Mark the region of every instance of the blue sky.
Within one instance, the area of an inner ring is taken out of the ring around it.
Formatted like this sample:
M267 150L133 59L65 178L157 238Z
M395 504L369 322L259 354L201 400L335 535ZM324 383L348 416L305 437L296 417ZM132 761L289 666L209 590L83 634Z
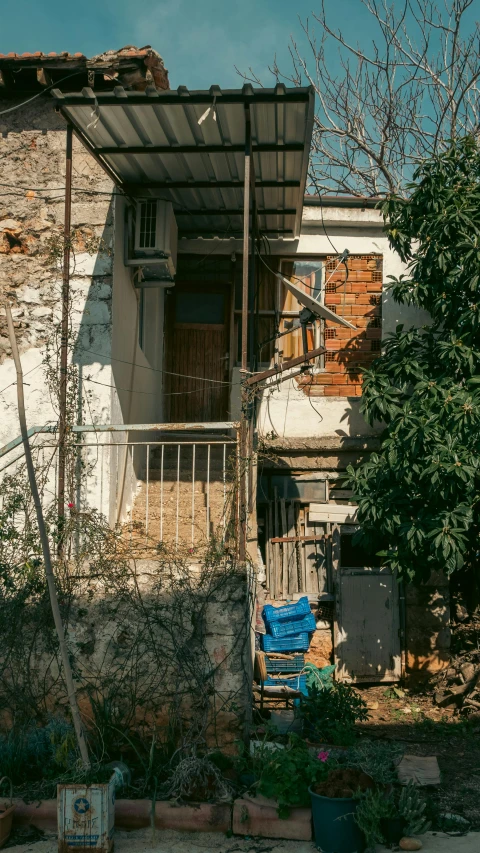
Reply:
M143 2L132 0L35 0L5 0L0 31L0 52L79 51L90 56L108 49L133 44L140 47L150 43L163 56L173 89L181 84L192 88L207 88L214 83L226 88L239 86L242 82L235 71L235 64L243 70L252 65L265 86L270 83L268 67L276 53L280 67L289 68L288 44L291 35L302 41L302 33L298 17L305 19L321 6L319 0L186 0L150 0ZM332 22L354 41L370 39L371 28L369 18L360 0L325 0Z

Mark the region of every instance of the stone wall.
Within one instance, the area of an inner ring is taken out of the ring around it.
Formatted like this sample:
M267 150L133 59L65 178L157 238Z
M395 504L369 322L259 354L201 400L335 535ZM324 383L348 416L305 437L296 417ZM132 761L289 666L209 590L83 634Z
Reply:
M406 584L406 657L407 671L413 676L430 675L448 666L450 659L449 649L451 640L450 617L450 595L448 578L444 573L434 572L425 584Z
M0 193L0 300L9 299L12 304L24 370L33 372L27 390L27 419L31 425L56 420L55 406L47 394L41 365L45 342L53 337L60 315L62 233L64 220L65 152L66 131L63 119L55 113L53 100L45 97L0 117L0 156L2 164L2 187ZM83 396L94 418L100 419L110 411L110 389L95 384L91 380L110 385L110 366L101 365L93 352L109 352L111 331L112 262L111 256L113 229L112 184L105 174L79 142L74 138L72 218L74 234L71 274L72 311L71 318L75 348L73 358L88 367L89 381L84 374ZM18 435L15 388L10 386L1 396L0 445ZM4 316L0 316L0 390L12 381L14 374ZM15 101L0 101L0 113L15 106Z

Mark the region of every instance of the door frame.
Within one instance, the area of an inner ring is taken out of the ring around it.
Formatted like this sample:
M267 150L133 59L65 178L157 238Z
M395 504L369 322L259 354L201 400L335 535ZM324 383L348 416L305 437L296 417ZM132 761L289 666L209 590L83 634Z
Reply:
M185 278L179 278L176 282L169 295L165 311L164 354L164 362L166 366L166 380L163 384L164 394L164 410L167 422L171 422L171 398L168 393L172 391L175 378L171 372L174 368L174 338L175 328L192 329L211 331L219 330L225 327L225 353L228 357L228 365L225 370L226 380L229 384L226 397L226 414L227 416L231 392L232 362L232 347L233 325L232 321L234 305L234 286L232 281L221 281L208 279L200 280ZM190 292L221 293L225 295L224 306L224 324L180 324L175 324L175 315L176 295L182 292Z

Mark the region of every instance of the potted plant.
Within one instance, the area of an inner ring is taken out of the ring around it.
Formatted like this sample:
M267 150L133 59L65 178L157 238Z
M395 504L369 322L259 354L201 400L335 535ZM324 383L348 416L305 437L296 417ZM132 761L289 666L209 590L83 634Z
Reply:
M12 800L13 796L13 786L11 780L5 776L0 781L0 787L5 781L10 783L10 803L0 803L0 847L3 847L7 841L10 835L15 807Z
M373 788L374 784L373 780L359 768L345 767L334 767L328 774L325 780L313 784L309 790L311 798L315 840L317 847L324 853L363 853L365 846L364 834L355 819L359 795Z
M311 741L327 746L347 747L353 744L355 740L355 723L368 720L368 712L366 704L356 691L348 685L338 682L333 682L329 687L319 688L316 684L309 688L308 695L301 702L300 713L304 723L304 733Z
M261 770L255 789L261 794L276 801L278 805L278 814L280 818L288 818L291 808L307 807L310 803L309 789L311 785L318 783L328 775L328 754L323 754L317 758L312 755L307 745L297 735L291 734L285 748L271 752L269 757L265 761Z
M431 824L425 816L426 802L413 782L402 788L392 788L388 791L381 787L368 790L359 795L358 803L355 812L355 820L365 837L367 851L374 851L377 843L398 844L402 837L417 836L429 831Z

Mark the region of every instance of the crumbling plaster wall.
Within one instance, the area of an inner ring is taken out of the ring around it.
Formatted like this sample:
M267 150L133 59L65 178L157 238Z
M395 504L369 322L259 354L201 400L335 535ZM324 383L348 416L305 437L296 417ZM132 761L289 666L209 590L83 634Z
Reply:
M47 392L41 365L47 340L53 336L54 326L60 318L61 270L48 259L52 243L59 247L64 221L65 149L65 122L55 113L52 102L43 98L0 117L1 190L0 195L0 299L11 300L25 374L29 372L27 394L27 418L30 425L56 421L55 408ZM110 389L88 382L89 378L111 385L110 365L102 364L93 352L110 353L111 335L112 260L107 251L101 253L86 251L85 243L96 238L107 249L111 249L113 230L112 186L105 174L78 141L73 142L73 175L72 226L78 233L71 264L72 321L75 343L74 360L81 364L82 398L93 420L108 421L110 413ZM15 387L11 386L1 394L0 444L8 441L19 434ZM14 374L3 311L0 320L0 390L12 382ZM13 101L0 101L0 112L11 109Z

